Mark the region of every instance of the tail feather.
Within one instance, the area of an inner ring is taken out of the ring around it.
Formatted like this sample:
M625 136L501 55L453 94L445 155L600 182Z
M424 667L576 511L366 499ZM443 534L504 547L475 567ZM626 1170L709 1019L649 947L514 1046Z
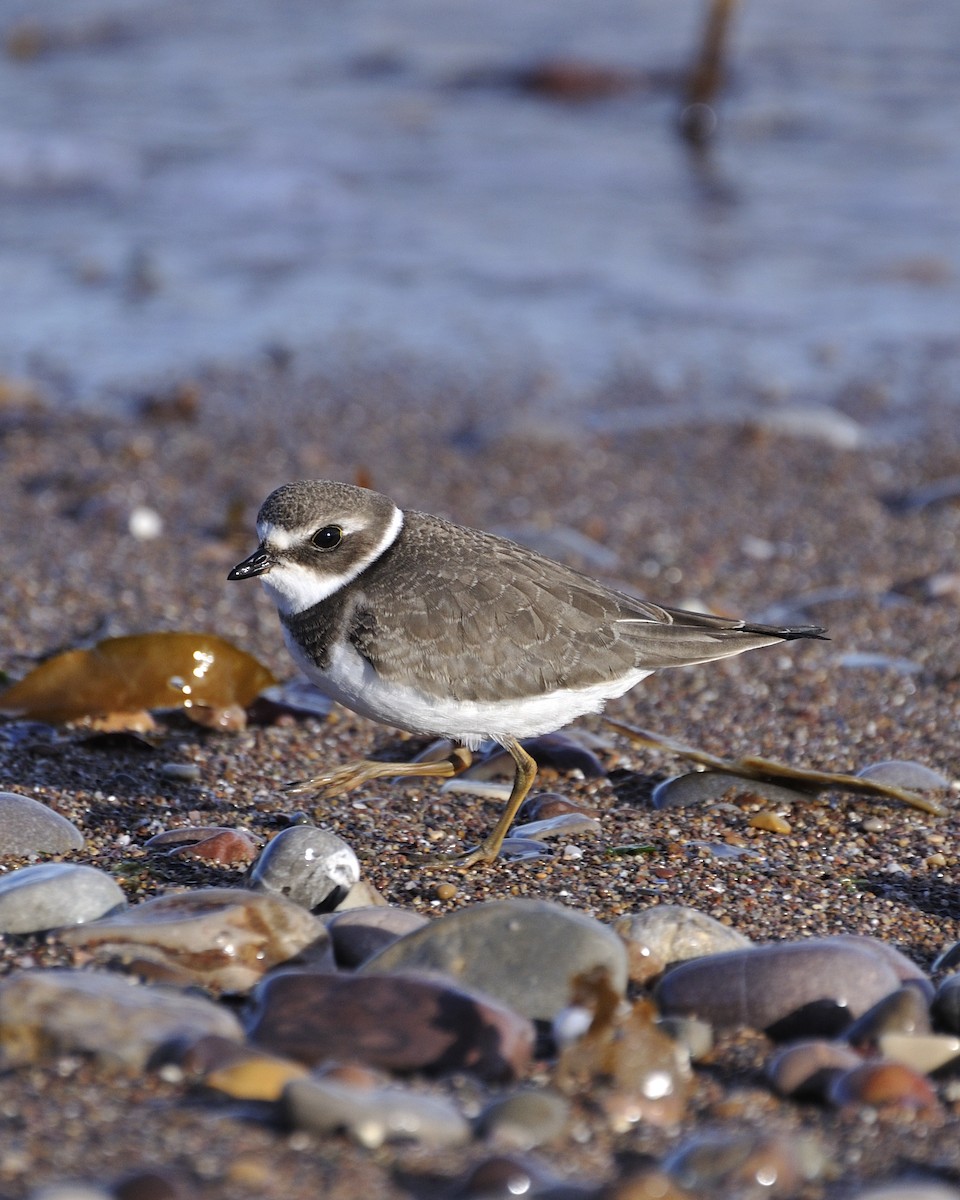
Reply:
M783 641L806 639L826 640L825 630L818 626L774 626L748 623L740 620L673 609L662 609L663 620L642 619L632 622L637 654L637 666L651 670L667 667L705 663Z

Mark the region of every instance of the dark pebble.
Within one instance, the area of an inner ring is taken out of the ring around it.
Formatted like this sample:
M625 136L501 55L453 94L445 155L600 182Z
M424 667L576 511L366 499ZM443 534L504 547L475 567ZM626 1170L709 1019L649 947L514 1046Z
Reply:
M434 978L411 975L344 975L332 973L284 973L264 980L253 995L254 1008L249 1031L252 1039L272 1052L314 1066L334 1060L351 1060L381 1069L402 1072L420 1070L436 1074L463 1070L491 1080L508 1079L520 1072L531 1058L535 1035L531 1022L488 999Z

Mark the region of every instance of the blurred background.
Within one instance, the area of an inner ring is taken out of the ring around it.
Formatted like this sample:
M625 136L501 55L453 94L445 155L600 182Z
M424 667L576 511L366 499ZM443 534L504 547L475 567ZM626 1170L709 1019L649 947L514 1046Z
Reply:
M160 381L221 364L290 364L333 381L370 368L437 387L511 395L514 420L612 432L749 410L783 421L827 420L838 443L865 426L897 438L915 432L925 399L960 396L960 9L955 0L752 0L729 4L725 72L694 139L681 133L708 0L510 0L475 5L424 0L5 0L0 31L0 376L7 392L33 389L49 403L117 408Z

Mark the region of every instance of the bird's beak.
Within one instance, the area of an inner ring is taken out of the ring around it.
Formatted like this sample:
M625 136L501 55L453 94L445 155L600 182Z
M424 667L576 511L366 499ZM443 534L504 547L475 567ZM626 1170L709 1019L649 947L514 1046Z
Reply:
M269 571L276 564L273 557L261 544L254 553L231 569L227 576L228 580L240 580L261 575Z

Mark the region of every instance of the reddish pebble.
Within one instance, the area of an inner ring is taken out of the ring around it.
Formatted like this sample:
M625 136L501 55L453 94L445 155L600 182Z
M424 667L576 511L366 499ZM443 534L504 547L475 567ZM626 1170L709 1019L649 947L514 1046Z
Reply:
M936 1093L926 1078L903 1064L872 1060L837 1076L828 1089L828 1100L836 1107L851 1105L878 1107L891 1107L927 1111L938 1107Z

